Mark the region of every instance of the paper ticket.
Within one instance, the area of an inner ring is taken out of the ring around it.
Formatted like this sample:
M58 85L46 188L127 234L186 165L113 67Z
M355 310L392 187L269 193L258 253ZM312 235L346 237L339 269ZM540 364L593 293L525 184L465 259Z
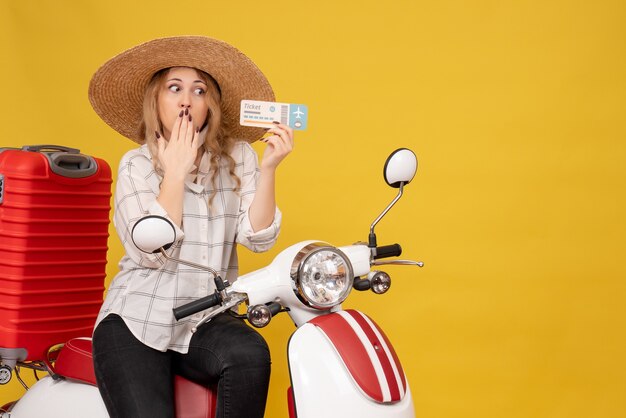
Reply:
M247 126L268 128L272 126L274 121L278 121L290 127L295 130L304 130L307 126L308 110L307 105L247 100L242 100L240 111L240 125Z

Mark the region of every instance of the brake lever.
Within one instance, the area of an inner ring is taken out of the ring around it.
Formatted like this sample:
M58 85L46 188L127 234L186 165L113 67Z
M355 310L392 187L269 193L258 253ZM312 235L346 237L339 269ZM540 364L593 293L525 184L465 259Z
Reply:
M371 265L377 266L384 265L411 265L421 267L425 266L424 265L424 263L420 261L416 262L417 261L407 260L386 260L378 261L380 260L376 260L372 262L371 261Z
M228 310L242 302L246 300L246 295L242 293L235 293L221 305L209 313L200 320L191 330L192 333L195 333L200 326L208 322L212 319L217 315Z

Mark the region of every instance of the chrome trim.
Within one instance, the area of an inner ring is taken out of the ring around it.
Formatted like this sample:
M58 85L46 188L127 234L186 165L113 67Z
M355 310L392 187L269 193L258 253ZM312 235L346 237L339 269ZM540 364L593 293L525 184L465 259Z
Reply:
M424 263L420 261L416 262L417 261L407 260L385 260L383 261L375 261L371 262L372 267L373 266L388 265L414 265L419 267L423 267Z
M302 263L303 258L309 254L311 250L318 248L329 248L327 247L334 248L330 244L323 242L314 242L309 244L304 247L298 252L294 258L290 271L290 277L295 280L297 274Z
M12 369L8 366L3 364L1 365L0 366L0 385L3 385L8 384L12 377Z
M374 229L377 224L387 213L395 204L401 197L403 194L403 188L405 183L404 182L400 182L399 191L397 195L394 199L373 222L370 227L370 234L374 234Z
M320 310L328 310L342 303L351 292L354 277L352 264L346 254L337 248L327 243L321 242L315 242L307 245L298 252L294 258L290 271L290 276L292 280L292 288L297 298L306 306ZM338 301L332 306L325 307L317 305L307 299L300 285L299 275L305 263L310 256L321 251L331 251L341 256L346 261L348 279L351 281L348 292L344 298Z
M168 255L163 247L161 247L160 252L163 257L169 261L171 261L191 267L197 268L197 269L206 271L210 273L215 277L217 277L220 275L214 269L209 266L207 266L187 261L172 257Z

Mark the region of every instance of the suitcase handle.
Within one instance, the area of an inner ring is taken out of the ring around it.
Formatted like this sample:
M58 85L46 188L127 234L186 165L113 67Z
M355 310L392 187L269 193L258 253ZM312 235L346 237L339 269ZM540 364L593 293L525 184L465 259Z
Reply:
M64 177L73 178L83 178L88 177L97 172L98 168L97 162L92 157L81 154L79 149L72 148L58 145L52 145L47 144L43 145L26 145L22 147L21 151L40 152L48 159L51 171Z
M88 177L97 172L98 167L96 161L92 157L80 154L70 154L63 152L56 152L48 154L43 154L47 157L50 164L50 169L55 173L68 178L81 178Z
M46 144L48 145L26 145L21 148L22 151L31 151L35 152L52 151L57 151L66 152L72 154L79 154L81 150L77 149L58 145L52 145Z

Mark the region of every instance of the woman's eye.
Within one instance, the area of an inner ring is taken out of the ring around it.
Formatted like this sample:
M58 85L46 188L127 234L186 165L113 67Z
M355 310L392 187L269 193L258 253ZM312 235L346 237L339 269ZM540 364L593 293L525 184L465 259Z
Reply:
M169 90L173 92L178 92L180 91L180 87L176 85L172 85L168 87Z
M202 88L197 88L193 90L196 95L203 95L205 92L206 91Z

